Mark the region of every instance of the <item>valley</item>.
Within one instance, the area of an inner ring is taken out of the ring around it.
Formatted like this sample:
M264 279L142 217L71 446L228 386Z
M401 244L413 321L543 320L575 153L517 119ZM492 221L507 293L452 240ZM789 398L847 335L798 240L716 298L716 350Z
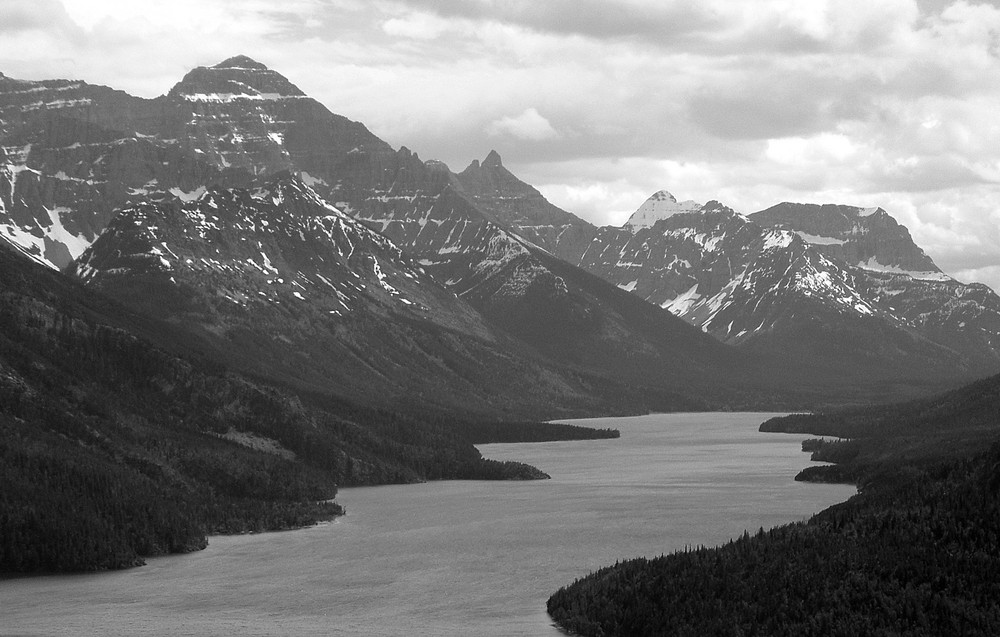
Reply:
M856 633L873 610L851 611L859 597L881 603L884 631L995 633L1000 615L989 597L994 569L1000 362L1000 298L987 284L963 282L943 271L890 210L833 203L780 202L753 212L656 191L623 224L599 226L557 206L507 168L496 149L459 171L379 138L364 124L335 113L267 65L242 55L192 69L160 97L146 98L79 80L23 80L0 75L0 484L0 575L126 570L165 555L202 551L212 536L316 527L277 544L335 537L344 526L343 489L379 500L369 486L429 484L391 492L378 515L397 522L397 510L432 516L418 536L518 520L520 504L542 508L501 542L516 554L518 534L578 521L582 529L610 517L625 526L580 546L625 540L621 551L583 567L560 562L527 603L526 635L548 621L540 601L573 576L581 579L551 595L547 612L561 627L582 634L660 634L667 617L683 617L683 631L752 634ZM737 430L764 412L797 413L764 422L761 432L841 437L806 443L816 461L790 486L770 482L795 472L750 453L765 435ZM427 499L428 512L411 512L407 493L471 495L470 509L515 493L517 498L471 522ZM701 519L668 542L659 531L695 509L684 489L662 489L666 478L703 483L718 519ZM857 484L858 495L803 522L764 530L817 511L819 500L805 495L792 509L762 514L789 489L845 496ZM752 508L721 495L749 475L765 481ZM720 455L721 466L670 453L687 445L694 454ZM564 497L597 498L586 511L559 508ZM476 446L505 445L499 461ZM605 463L595 475L572 462ZM247 538L220 542L228 547L257 545ZM711 450L690 441L712 432ZM514 587L521 572L497 575ZM666 497L679 504L652 515ZM64 616L80 622L71 599ZM611 513L607 501L634 505ZM635 558L658 548L664 558ZM462 577L486 578L472 566ZM358 627L372 618L362 607Z

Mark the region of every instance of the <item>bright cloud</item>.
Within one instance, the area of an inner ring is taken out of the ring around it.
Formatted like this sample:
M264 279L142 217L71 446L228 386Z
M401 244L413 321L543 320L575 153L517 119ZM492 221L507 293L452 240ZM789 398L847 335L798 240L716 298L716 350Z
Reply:
M541 115L534 107L524 110L520 115L504 117L490 123L485 129L489 136L510 135L520 140L539 141L553 138L559 135L546 118Z

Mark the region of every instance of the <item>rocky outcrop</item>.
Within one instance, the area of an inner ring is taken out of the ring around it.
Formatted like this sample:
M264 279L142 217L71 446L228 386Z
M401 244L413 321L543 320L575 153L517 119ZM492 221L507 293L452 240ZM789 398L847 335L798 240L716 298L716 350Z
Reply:
M943 280L949 279L912 239L907 229L881 208L862 208L840 205L797 204L785 202L751 215L753 221L767 227L786 228L796 233L823 254L848 264L874 271L906 273L918 279Z

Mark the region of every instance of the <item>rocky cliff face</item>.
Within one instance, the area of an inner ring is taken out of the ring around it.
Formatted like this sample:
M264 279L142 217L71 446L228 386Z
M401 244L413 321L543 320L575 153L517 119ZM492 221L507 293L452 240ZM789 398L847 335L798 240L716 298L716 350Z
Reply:
M502 226L513 229L516 233L530 242L571 261L578 257L596 231L592 225L548 202L538 190L520 180L504 167L500 155L492 150L482 162L474 161L456 177L463 191L469 195L479 208L489 214Z
M904 273L918 280L950 280L911 238L907 229L881 208L862 208L838 205L797 204L785 202L754 214L749 217L762 226L790 229L819 251L846 264L877 272Z

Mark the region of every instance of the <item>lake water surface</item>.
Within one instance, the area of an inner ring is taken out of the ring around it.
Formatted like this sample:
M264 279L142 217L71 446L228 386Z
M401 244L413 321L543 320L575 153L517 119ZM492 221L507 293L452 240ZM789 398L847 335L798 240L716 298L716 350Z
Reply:
M620 428L622 435L618 440L485 445L480 448L487 458L528 461L553 476L551 480L532 482L439 482L416 485L342 489L337 497L349 514L332 523L292 532L211 538L208 549L193 554L152 559L146 567L105 574L39 577L0 581L0 635L211 635L534 636L559 635L544 610L549 594L593 570L630 557L654 556L691 546L721 544L745 531L802 519L853 494L854 487L795 483L792 477L810 461L800 450L801 436L757 433L768 414L727 413L658 415L574 421L587 426Z

